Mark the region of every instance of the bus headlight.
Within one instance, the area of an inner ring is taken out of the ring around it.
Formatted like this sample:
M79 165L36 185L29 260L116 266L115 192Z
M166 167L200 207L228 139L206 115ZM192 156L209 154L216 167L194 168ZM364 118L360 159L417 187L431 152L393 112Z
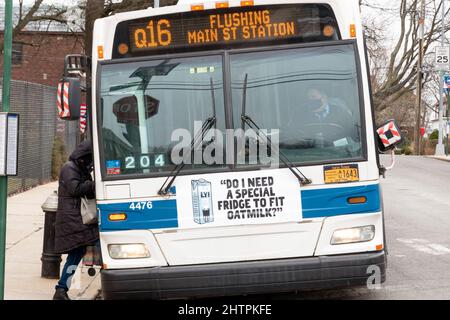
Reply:
M370 241L374 238L375 234L375 225L369 225L367 226L358 227L343 229L335 230L332 237L331 242L332 245L344 244Z
M109 244L108 247L109 254L112 259L129 259L148 258L150 257L150 253L145 244Z

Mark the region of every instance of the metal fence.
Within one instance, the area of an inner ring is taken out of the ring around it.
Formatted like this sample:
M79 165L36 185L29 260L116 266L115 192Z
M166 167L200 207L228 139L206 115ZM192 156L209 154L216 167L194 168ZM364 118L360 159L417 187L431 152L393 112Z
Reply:
M70 154L73 150L75 146L78 127L76 122L68 122L62 121L57 118L56 98L56 88L39 84L13 80L11 84L11 97L10 112L18 113L20 117L19 150L18 176L9 178L8 189L9 194L20 192L52 180L52 153L55 137L60 136L65 146L66 153ZM0 90L2 86L2 79L0 79Z

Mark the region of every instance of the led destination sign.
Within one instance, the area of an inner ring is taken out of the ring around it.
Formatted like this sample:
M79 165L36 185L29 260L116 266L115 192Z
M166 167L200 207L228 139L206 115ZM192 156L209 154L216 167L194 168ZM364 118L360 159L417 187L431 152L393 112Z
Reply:
M286 39L304 39L314 37L320 40L336 40L338 35L337 23L330 8L325 5L291 5L287 6L264 6L248 8L235 8L205 11L196 11L163 16L158 16L126 22L128 44L130 53L148 52L159 49L164 49L209 45L217 45ZM116 43L119 47L118 52L123 56L129 51L123 50L125 46L123 36L119 37L116 34Z

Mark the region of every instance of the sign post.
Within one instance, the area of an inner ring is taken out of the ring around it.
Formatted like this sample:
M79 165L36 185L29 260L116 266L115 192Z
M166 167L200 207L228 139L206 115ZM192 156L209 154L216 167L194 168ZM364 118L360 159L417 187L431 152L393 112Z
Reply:
M446 94L446 134L446 156L449 156L449 151L450 153L449 147L449 143L450 125L450 96L448 92Z
M450 47L443 45L443 40L440 47L436 47L435 56L435 63L436 69L440 71L440 81L444 80L444 91L447 87L447 83L446 79L442 73L449 70L450 54ZM445 149L443 143L443 122L442 124L443 116L443 93L441 90L439 93L439 134L438 143L436 147L435 155L445 155Z
M2 108L4 112L9 112L10 100L10 86L11 74L12 52L12 0L5 0L5 16L4 39L4 57L3 74L2 97ZM8 185L6 176L0 176L0 300L4 300L5 259L6 235L6 222Z

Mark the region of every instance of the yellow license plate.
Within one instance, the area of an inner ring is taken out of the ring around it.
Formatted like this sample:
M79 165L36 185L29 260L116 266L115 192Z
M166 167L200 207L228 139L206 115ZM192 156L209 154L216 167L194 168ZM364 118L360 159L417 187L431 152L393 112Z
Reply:
M327 166L324 167L324 179L326 184L335 183L339 183L352 182L359 181L359 170L357 164L353 164L351 165Z

